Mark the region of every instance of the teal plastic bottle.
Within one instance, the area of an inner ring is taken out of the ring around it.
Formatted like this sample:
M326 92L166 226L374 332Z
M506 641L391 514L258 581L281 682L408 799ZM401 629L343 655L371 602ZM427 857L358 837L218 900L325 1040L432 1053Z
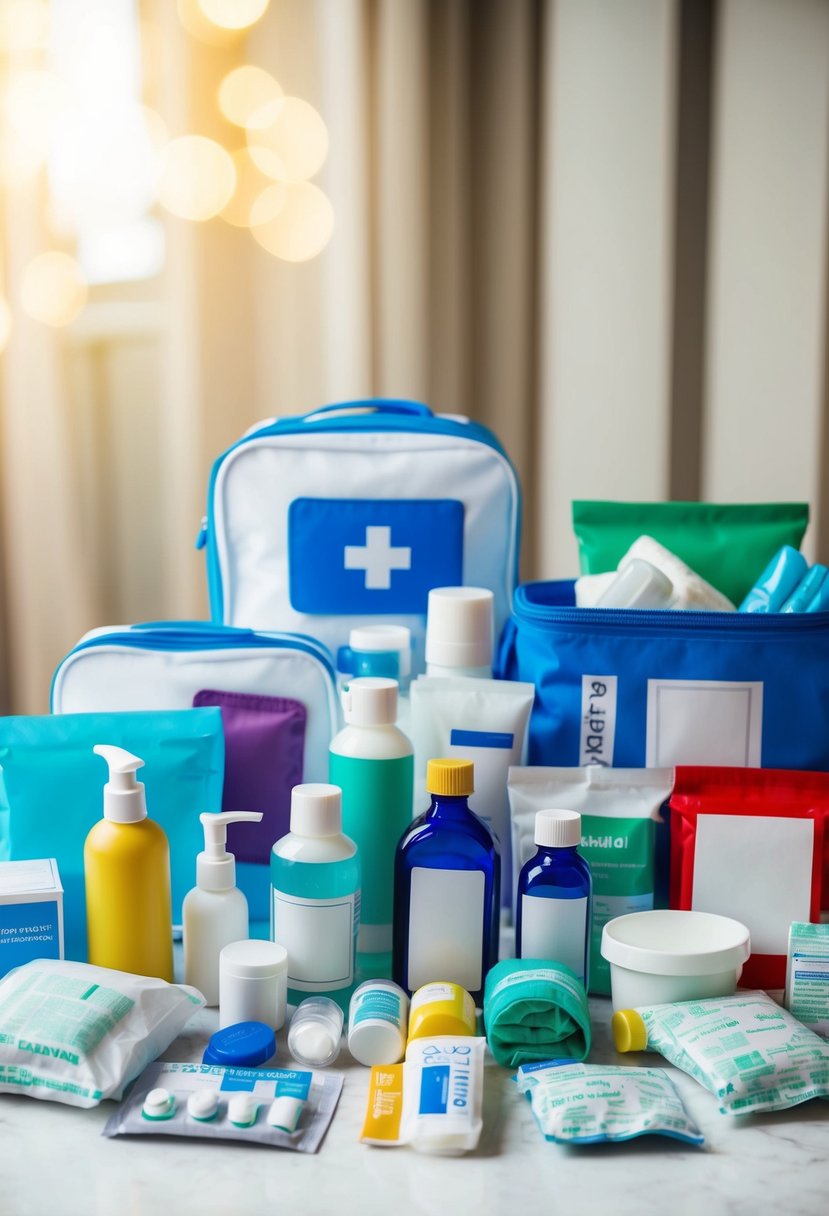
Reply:
M355 984L356 946L360 912L360 863L356 843L342 833L341 790L332 784L314 783L297 786L292 790L290 832L274 844L271 857L271 939L285 947L288 954L287 999L294 1006L309 996L326 996L336 1001L346 1013Z
M330 743L330 780L342 789L343 830L358 845L362 874L361 914L357 948L357 965L360 978L391 977L394 864L397 843L410 824L413 793L413 748L410 740L396 727L398 682L390 678L366 677L350 680L341 692L346 726Z

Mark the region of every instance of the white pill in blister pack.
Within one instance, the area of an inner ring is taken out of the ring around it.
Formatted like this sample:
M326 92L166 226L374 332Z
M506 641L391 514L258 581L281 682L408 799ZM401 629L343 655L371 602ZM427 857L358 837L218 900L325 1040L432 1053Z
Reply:
M171 1118L174 1114L176 1105L174 1095L165 1088L159 1087L151 1090L145 1097L142 1109L143 1116L148 1119L158 1120Z
M215 1117L219 1108L219 1095L216 1089L200 1089L192 1092L189 1096L187 1102L187 1111L191 1118L201 1121L207 1121Z
M269 1125L292 1134L297 1128L304 1104L301 1099L289 1096L281 1096L274 1099L268 1111L267 1120Z
M251 1093L242 1092L234 1094L228 1101L227 1114L230 1122L239 1127L250 1127L256 1122L258 1111L258 1103Z

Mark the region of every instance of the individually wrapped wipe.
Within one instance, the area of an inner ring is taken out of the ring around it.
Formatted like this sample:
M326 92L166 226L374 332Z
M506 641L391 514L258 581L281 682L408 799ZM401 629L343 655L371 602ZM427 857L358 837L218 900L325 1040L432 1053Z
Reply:
M529 1064L520 1068L516 1078L519 1088L530 1100L534 1116L545 1139L559 1143L588 1144L622 1141L648 1134L660 1134L696 1145L703 1144L703 1136L687 1112L678 1091L664 1070L658 1069L579 1064L553 1065L549 1064Z
M9 973L0 983L0 1092L18 1093L81 1107L91 1107L108 1098L120 1098L127 1084L167 1048L205 999L196 989L82 963L60 960L35 960Z

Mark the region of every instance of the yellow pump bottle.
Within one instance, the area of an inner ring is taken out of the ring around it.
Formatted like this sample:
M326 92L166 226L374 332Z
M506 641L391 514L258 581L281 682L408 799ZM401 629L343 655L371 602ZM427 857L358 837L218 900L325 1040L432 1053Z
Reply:
M93 749L109 764L109 780L104 789L104 816L88 833L84 847L88 950L90 964L173 981L173 970L169 846L164 830L147 816L144 785L136 780L135 771L144 764L143 760L116 746L98 745Z

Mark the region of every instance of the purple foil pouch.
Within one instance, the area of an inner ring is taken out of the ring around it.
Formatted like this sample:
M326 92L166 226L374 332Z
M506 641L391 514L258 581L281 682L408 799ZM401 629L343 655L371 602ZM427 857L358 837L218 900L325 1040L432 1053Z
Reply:
M266 868L263 883L240 866L238 880L249 899L252 919L266 919L268 915L267 879L271 849L274 842L289 831L291 789L303 779L304 746L307 714L302 702L286 697L210 690L200 690L193 699L193 706L217 706L221 708L225 742L225 774L222 806L225 811L246 810L261 811L264 817L260 823L231 824L228 828L228 848L240 862ZM251 891L250 880L257 889Z

